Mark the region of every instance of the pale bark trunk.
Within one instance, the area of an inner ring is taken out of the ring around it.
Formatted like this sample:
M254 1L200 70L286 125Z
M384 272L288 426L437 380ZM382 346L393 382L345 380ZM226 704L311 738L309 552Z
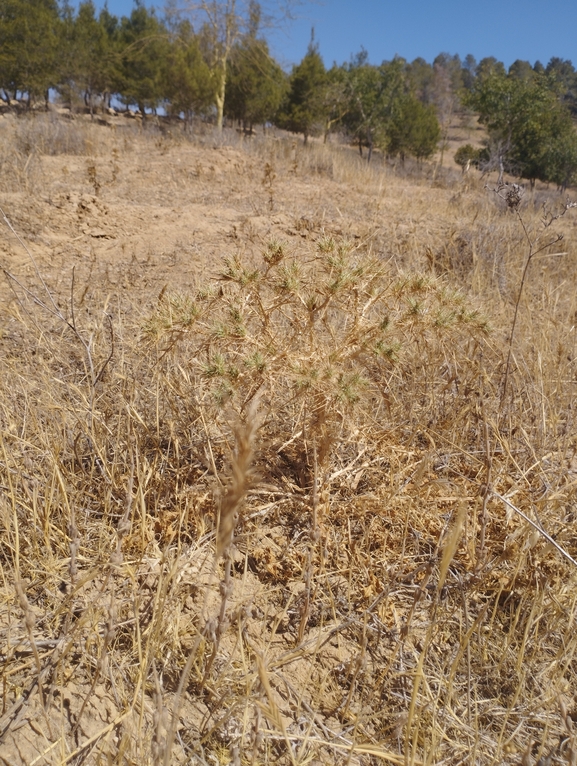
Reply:
M218 72L218 81L215 95L216 117L216 126L218 131L222 131L224 120L224 109L226 85L227 64L230 53L238 33L237 27L236 0L201 0L200 5L205 14L214 33L215 55L215 66Z
M222 62L221 65L219 75L219 80L215 97L215 101L217 112L217 121L216 126L218 131L222 131L223 127L224 108L226 85L226 60L223 66Z

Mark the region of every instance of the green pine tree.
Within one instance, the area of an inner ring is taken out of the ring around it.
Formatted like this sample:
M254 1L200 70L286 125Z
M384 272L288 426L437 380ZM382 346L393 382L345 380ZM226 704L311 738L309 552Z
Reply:
M225 115L242 123L244 128L252 129L254 124L263 124L274 119L284 98L286 89L286 77L279 65L271 56L266 41L249 34L235 46L230 57L225 104Z
M405 63L401 58L388 62L384 62L378 67L368 63L366 51L361 51L347 68L347 89L349 100L349 109L343 123L346 129L359 147L361 155L364 146L368 148L368 162L370 162L374 148L378 147L387 150L389 138L388 131L393 115L399 111L401 102L408 92L408 84L405 72Z
M0 86L11 98L16 98L18 93L28 96L28 104L40 97L48 98L48 90L56 85L58 78L58 46L61 22L57 2L53 0L3 0L0 4Z
M86 0L80 4L75 18L67 13L63 21L60 63L61 72L60 83L60 90L65 93L70 101L73 93L77 93L93 115L98 100L105 101L107 95L114 86L114 65L117 55L107 24L108 19L104 11L97 20L93 0Z
M325 122L327 112L324 94L327 83L327 73L317 45L311 40L307 52L301 62L294 67L289 82L289 90L287 98L277 120L279 125L295 133L302 133L306 144L310 135L318 131Z
M467 102L480 113L480 120L487 128L489 136L490 161L502 171L507 171L529 180L533 187L537 179L547 182L554 181L562 185L564 176L569 178L575 132L568 108L562 101L562 96L556 79L544 73L535 72L530 79L523 79L495 67L476 82Z
M211 71L203 57L198 39L188 21L181 21L177 26L165 59L162 90L169 103L168 109L171 114L183 114L187 125L191 125L193 116L207 113L211 108L214 102L214 90L215 86Z
M149 11L142 3L137 0L136 5L130 16L122 18L119 30L119 40L122 47L119 71L118 91L123 102L127 104L136 104L144 117L147 109L155 109L165 96L163 92L163 74L166 69L166 61L169 51L169 40L167 30L157 18L153 10Z
M403 162L406 156L413 156L419 161L430 158L436 150L441 136L441 130L434 105L424 105L413 95L409 93L398 100L387 126L386 135L386 151L389 156L399 156Z

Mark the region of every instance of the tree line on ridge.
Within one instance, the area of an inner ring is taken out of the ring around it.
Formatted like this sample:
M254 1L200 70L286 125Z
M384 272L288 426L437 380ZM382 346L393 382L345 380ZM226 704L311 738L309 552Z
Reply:
M105 7L98 14L92 0L83 0L75 10L66 0L4 0L0 5L0 96L5 102L29 105L48 100L50 92L57 92L64 103L93 112L114 102L137 108L143 116L160 108L190 125L196 120L212 121L220 128L226 120L250 132L254 126L272 124L308 137L339 131L370 161L375 149L389 157L426 159L445 146L451 121L456 113L476 113L488 134L483 148L464 145L454 158L465 168L472 164L484 170L497 169L530 180L557 184L561 189L577 182L577 72L570 61L552 57L547 65L517 60L508 69L493 56L481 60L442 53L430 64L420 57L411 62L397 56L376 66L363 49L344 64L326 67L313 38L302 60L287 74L272 56L264 33L261 7L256 0L249 2L245 15L236 13L233 0L207 0L198 6L203 13L190 16L168 11L163 17L137 0L130 15L117 18Z

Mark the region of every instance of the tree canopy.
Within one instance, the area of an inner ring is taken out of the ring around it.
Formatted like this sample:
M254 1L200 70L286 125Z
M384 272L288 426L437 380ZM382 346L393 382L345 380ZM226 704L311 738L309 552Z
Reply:
M203 56L199 41L188 21L181 21L175 28L163 63L162 80L164 98L169 113L178 115L182 113L189 125L193 116L208 114L214 102L214 80L210 69Z
M253 125L273 121L278 112L286 92L286 77L280 66L271 56L266 40L257 38L255 34L250 34L238 41L232 51L228 67L227 86L224 109L226 116L243 124L245 128L252 129Z
M554 75L513 65L508 73L496 65L477 79L467 101L479 113L481 122L486 126L489 136L489 162L502 171L507 171L529 180L533 186L537 180L557 183L564 187L574 179L577 168L575 157L577 153L577 134L573 125L570 112L563 100L558 80Z
M306 54L300 64L294 67L290 79L290 85L287 97L281 109L278 122L292 132L302 133L306 144L310 135L315 132L319 132L326 117L325 89L328 84L327 73L317 45L311 40Z
M29 99L44 96L48 89L58 84L58 55L61 27L59 8L55 0L4 0L0 5L0 87L13 98L17 97L18 92L25 92Z

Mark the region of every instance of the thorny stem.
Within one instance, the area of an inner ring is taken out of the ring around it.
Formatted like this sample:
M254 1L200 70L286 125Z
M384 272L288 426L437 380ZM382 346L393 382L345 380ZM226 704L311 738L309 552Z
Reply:
M503 387L500 402L500 409L502 409L506 396L510 372L513 344L520 304L529 267L535 255L547 248L555 244L563 239L563 234L556 235L553 239L537 249L534 249L539 239L539 236L532 240L528 231L525 223L519 211L515 210L516 215L520 223L529 246L529 250L523 270L516 301L508 346L508 350ZM547 227L556 219L553 219L545 225Z
M541 237L548 228L571 208L577 207L577 203L567 200L561 212L555 214L549 213L544 209L544 215L542 221L542 230L532 237L520 212L519 207L525 190L516 184L508 185L499 182L496 188L491 189L495 194L505 201L509 209L514 212L521 227L529 248L523 269L517 295L508 343L508 347L503 386L498 408L497 429L499 429L508 387L510 375L513 345L521 300L530 265L535 256L563 239L563 234L558 234L544 244L537 246ZM489 431L486 419L483 415L486 459L486 480L483 497L481 526L480 557L482 563L485 542L487 511L488 502L491 495L498 497L509 505L507 501L494 491L492 485L492 470L493 452L490 445ZM539 528L527 517L511 505L515 510L540 531L543 535L549 539L545 532ZM562 554L568 555L561 549Z
M496 188L490 189L489 185L484 188L489 189L506 202L509 209L514 211L520 224L529 247L528 253L523 270L516 300L513 319L509 338L507 358L502 392L498 409L501 413L505 401L510 373L513 344L520 304L530 264L535 256L539 253L563 239L563 234L558 234L551 240L537 248L536 247L542 235L553 223L564 215L570 208L577 207L577 203L567 200L561 212L557 214L549 214L545 211L542 231L532 238L519 210L524 191L523 187L516 184L507 185L500 182Z
M483 403L481 399L481 404L483 412L483 422L485 446L485 460L486 466L485 485L483 493L482 509L481 514L481 525L479 549L479 562L482 563L484 559L487 519L488 515L487 511L488 503L491 494L492 476L493 450L491 450L489 430L488 424L485 416Z

